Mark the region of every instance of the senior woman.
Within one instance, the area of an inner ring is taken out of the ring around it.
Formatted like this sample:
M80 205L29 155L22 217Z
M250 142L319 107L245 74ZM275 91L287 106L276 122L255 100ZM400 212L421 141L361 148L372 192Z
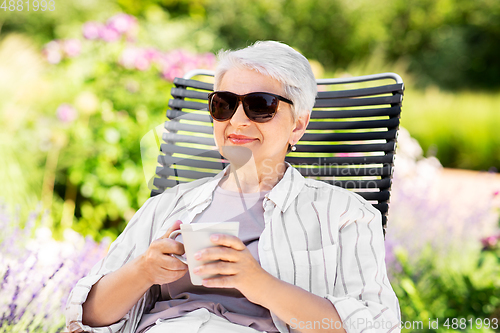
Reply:
M304 177L285 161L285 156L305 132L316 95L316 83L308 61L301 54L284 44L269 41L257 43L242 50L221 52L215 76L215 92L209 96L209 108L212 116L215 140L220 151L230 162L230 166L215 176L176 186L148 200L131 220L124 231L112 245L106 257L94 267L88 276L80 280L69 297L67 308L67 327L70 332L241 332L399 332L399 304L388 280L384 260L384 245L380 213L361 197L347 190ZM199 267L195 274L214 274L218 277L205 279L202 286L192 286L186 265L170 254L184 254L183 244L167 237L181 223L204 223L216 221L240 221L239 237L213 234L211 240L216 246L197 252L195 259L213 261Z

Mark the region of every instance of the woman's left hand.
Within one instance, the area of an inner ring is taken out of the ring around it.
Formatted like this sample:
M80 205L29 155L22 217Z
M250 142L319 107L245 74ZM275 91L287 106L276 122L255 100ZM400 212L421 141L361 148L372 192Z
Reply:
M221 246L207 248L197 252L194 256L196 260L207 261L216 261L195 268L194 273L200 275L224 275L218 277L203 279L203 286L215 288L236 288L250 301L259 299L259 285L264 282L263 279L270 276L260 265L252 255L248 249L238 237L222 234L215 234L211 236L211 241L215 244Z

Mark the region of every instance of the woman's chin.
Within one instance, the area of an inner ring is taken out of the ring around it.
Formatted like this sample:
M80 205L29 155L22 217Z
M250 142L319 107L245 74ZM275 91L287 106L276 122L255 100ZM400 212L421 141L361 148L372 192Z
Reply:
M248 163L252 157L253 152L250 148L240 145L227 145L220 148L220 150L225 159L226 158L234 167L242 166Z

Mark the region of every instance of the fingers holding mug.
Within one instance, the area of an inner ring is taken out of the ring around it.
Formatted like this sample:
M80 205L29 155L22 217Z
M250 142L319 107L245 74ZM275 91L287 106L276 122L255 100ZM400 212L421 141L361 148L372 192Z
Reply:
M174 240L175 243L182 247L182 252L179 251L175 252L170 252L170 255L178 259L179 260L183 263L187 265L187 258L180 256L185 253L184 247L182 243L175 241L175 238L181 233L181 230L175 230L169 235L169 239L170 239Z
M180 220L176 220L167 230L163 236L160 238L169 238L172 232L178 230L180 230L180 226L182 223L182 221Z

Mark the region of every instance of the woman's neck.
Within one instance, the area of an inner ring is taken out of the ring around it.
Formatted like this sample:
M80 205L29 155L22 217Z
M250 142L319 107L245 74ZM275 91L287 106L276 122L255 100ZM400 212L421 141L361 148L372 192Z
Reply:
M233 191L247 193L270 191L282 178L286 170L287 166L284 161L277 163L267 160L262 163L256 164L252 157L248 162L243 165L231 164L228 172L224 177L219 184L223 189Z

